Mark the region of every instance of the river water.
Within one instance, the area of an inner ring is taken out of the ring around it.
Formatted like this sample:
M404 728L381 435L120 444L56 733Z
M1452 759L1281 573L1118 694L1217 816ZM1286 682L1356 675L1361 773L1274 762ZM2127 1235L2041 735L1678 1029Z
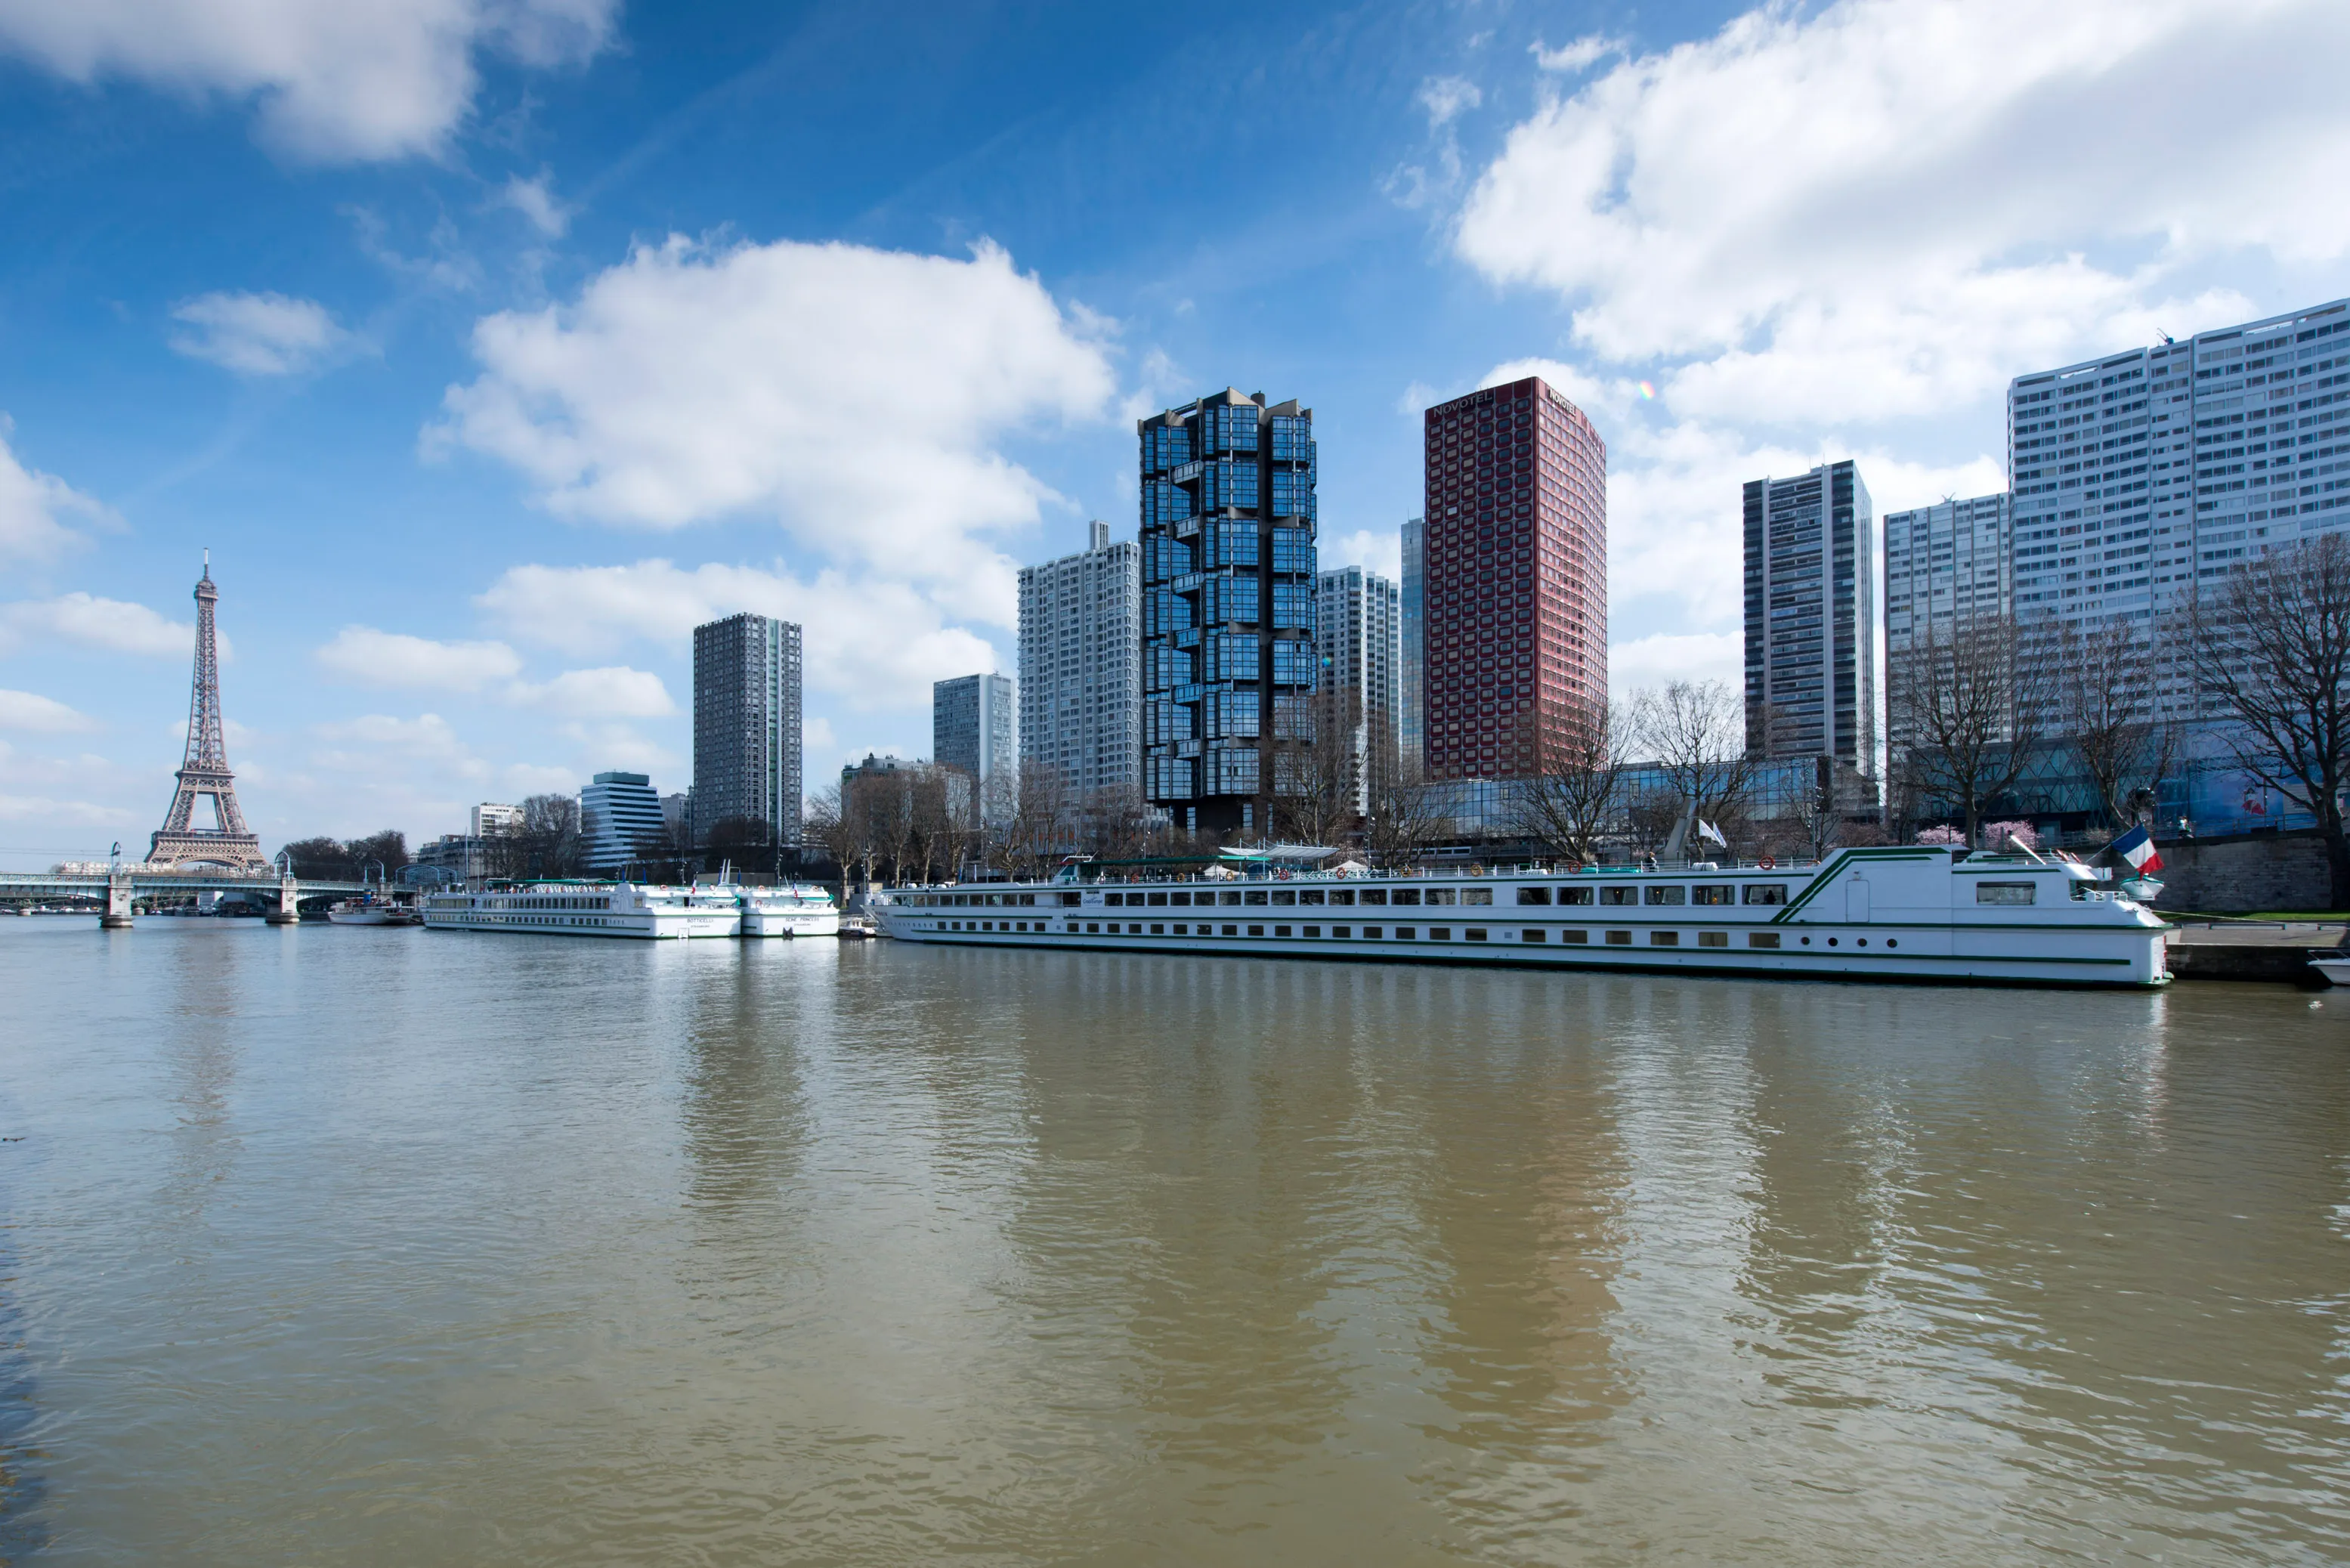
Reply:
M2317 1563L2350 1558L2350 996L2206 984L2150 995L1885 988L800 942L661 944L161 919L109 937L88 919L1 920L0 1556L77 1563L1547 1563L2085 1561Z

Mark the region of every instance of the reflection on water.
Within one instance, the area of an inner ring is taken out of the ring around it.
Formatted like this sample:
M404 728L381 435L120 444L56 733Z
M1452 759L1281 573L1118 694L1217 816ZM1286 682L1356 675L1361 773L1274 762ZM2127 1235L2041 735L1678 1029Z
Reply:
M0 1555L114 1562L1314 1563L2102 1559L2324 1561L2347 1552L2350 1002L2243 987L2082 997L791 943L629 945L451 933L160 920L109 940L73 921L0 927L0 979L29 1023L0 1049Z

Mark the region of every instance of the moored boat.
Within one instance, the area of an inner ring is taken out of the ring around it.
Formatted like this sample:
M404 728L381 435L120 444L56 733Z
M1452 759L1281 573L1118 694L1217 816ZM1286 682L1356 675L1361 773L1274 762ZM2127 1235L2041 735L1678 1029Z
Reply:
M782 887L743 886L737 889L740 902L740 934L745 938L837 936L841 929L841 913L831 894L822 888L795 884Z
M888 936L916 943L1167 952L1825 978L2146 988L2167 983L2163 919L2075 862L1918 846L1842 850L1817 864L1506 869L1481 876L1452 870L1389 874L1257 873L1243 880L1084 880L1085 867L1072 863L1050 882L900 888L875 894L874 910Z
M402 926L421 923L413 906L402 905L386 897L371 892L337 902L328 908L328 918L330 923L353 926Z
M478 930L641 940L664 940L735 936L740 929L741 913L736 888L727 885L696 888L579 881L548 881L480 891L444 891L427 894L422 901L423 922L429 929Z

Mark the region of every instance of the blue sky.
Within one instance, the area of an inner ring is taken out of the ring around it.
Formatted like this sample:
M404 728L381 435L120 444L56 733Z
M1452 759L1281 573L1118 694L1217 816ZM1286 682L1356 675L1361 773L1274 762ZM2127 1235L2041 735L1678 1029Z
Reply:
M1981 0L1794 6L1544 5L1201 7L623 5L613 1L0 0L0 855L15 865L143 844L167 805L185 710L190 585L211 547L230 649L224 687L243 805L265 840L398 826L417 839L459 827L464 808L635 766L674 789L690 780L688 633L697 619L753 607L807 624L810 780L868 749L926 752L930 680L1011 660L1013 566L1076 546L1088 516L1133 529L1133 417L1232 384L1317 410L1325 558L1393 566L1396 525L1418 509L1419 408L1533 365L1591 412L1609 442L1613 669L1618 689L1736 668L1738 481L1854 454L1882 510L2002 485L2001 390L2011 375L2350 292L2348 8L2310 0Z

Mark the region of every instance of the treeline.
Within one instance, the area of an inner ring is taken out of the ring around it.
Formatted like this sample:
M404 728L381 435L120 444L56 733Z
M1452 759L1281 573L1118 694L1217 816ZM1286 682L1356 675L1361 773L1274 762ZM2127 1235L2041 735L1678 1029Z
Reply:
M364 837L346 841L320 836L286 843L281 853L290 863L291 873L296 877L323 880L354 880L380 878L395 879L401 869L411 864L403 832L386 829Z

